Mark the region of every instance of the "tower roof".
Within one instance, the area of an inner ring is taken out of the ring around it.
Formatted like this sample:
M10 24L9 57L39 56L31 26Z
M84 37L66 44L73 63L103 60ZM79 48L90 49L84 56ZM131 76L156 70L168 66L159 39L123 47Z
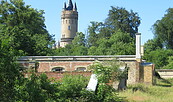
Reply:
M64 2L64 8L63 8L65 11L66 7L66 2Z
M75 9L77 12L77 6L75 1L74 11Z
M66 10L73 10L73 4L71 0L69 0L68 3L68 8L67 6Z

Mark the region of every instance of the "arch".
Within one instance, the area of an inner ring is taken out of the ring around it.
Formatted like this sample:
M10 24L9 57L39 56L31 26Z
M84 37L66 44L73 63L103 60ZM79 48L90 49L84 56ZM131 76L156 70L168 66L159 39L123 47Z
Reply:
M77 66L76 71L86 71L88 69L85 67L78 67Z
M56 72L60 72L65 71L65 68L61 67L55 67L51 69L51 71Z

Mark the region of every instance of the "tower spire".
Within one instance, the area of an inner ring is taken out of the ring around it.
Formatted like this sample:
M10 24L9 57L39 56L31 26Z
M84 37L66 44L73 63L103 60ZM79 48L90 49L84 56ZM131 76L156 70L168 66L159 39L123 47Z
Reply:
M68 10L73 10L73 4L71 0L69 0L68 3L67 11Z
M75 1L74 10L77 11L77 6Z
M66 8L66 2L64 2L64 8L62 9L66 10L67 6Z

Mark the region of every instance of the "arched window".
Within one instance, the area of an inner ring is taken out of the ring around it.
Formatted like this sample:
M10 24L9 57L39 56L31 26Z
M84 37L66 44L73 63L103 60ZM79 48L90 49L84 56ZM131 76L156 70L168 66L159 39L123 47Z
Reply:
M80 67L76 68L76 71L86 71L86 68L84 67Z
M51 69L53 70L51 71L56 72L61 72L66 70L62 67L56 67Z

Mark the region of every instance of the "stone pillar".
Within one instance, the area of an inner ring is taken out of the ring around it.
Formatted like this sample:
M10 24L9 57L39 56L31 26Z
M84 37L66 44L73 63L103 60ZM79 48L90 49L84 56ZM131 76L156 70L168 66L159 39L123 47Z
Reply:
M136 33L136 60L137 62L141 62L141 33Z

